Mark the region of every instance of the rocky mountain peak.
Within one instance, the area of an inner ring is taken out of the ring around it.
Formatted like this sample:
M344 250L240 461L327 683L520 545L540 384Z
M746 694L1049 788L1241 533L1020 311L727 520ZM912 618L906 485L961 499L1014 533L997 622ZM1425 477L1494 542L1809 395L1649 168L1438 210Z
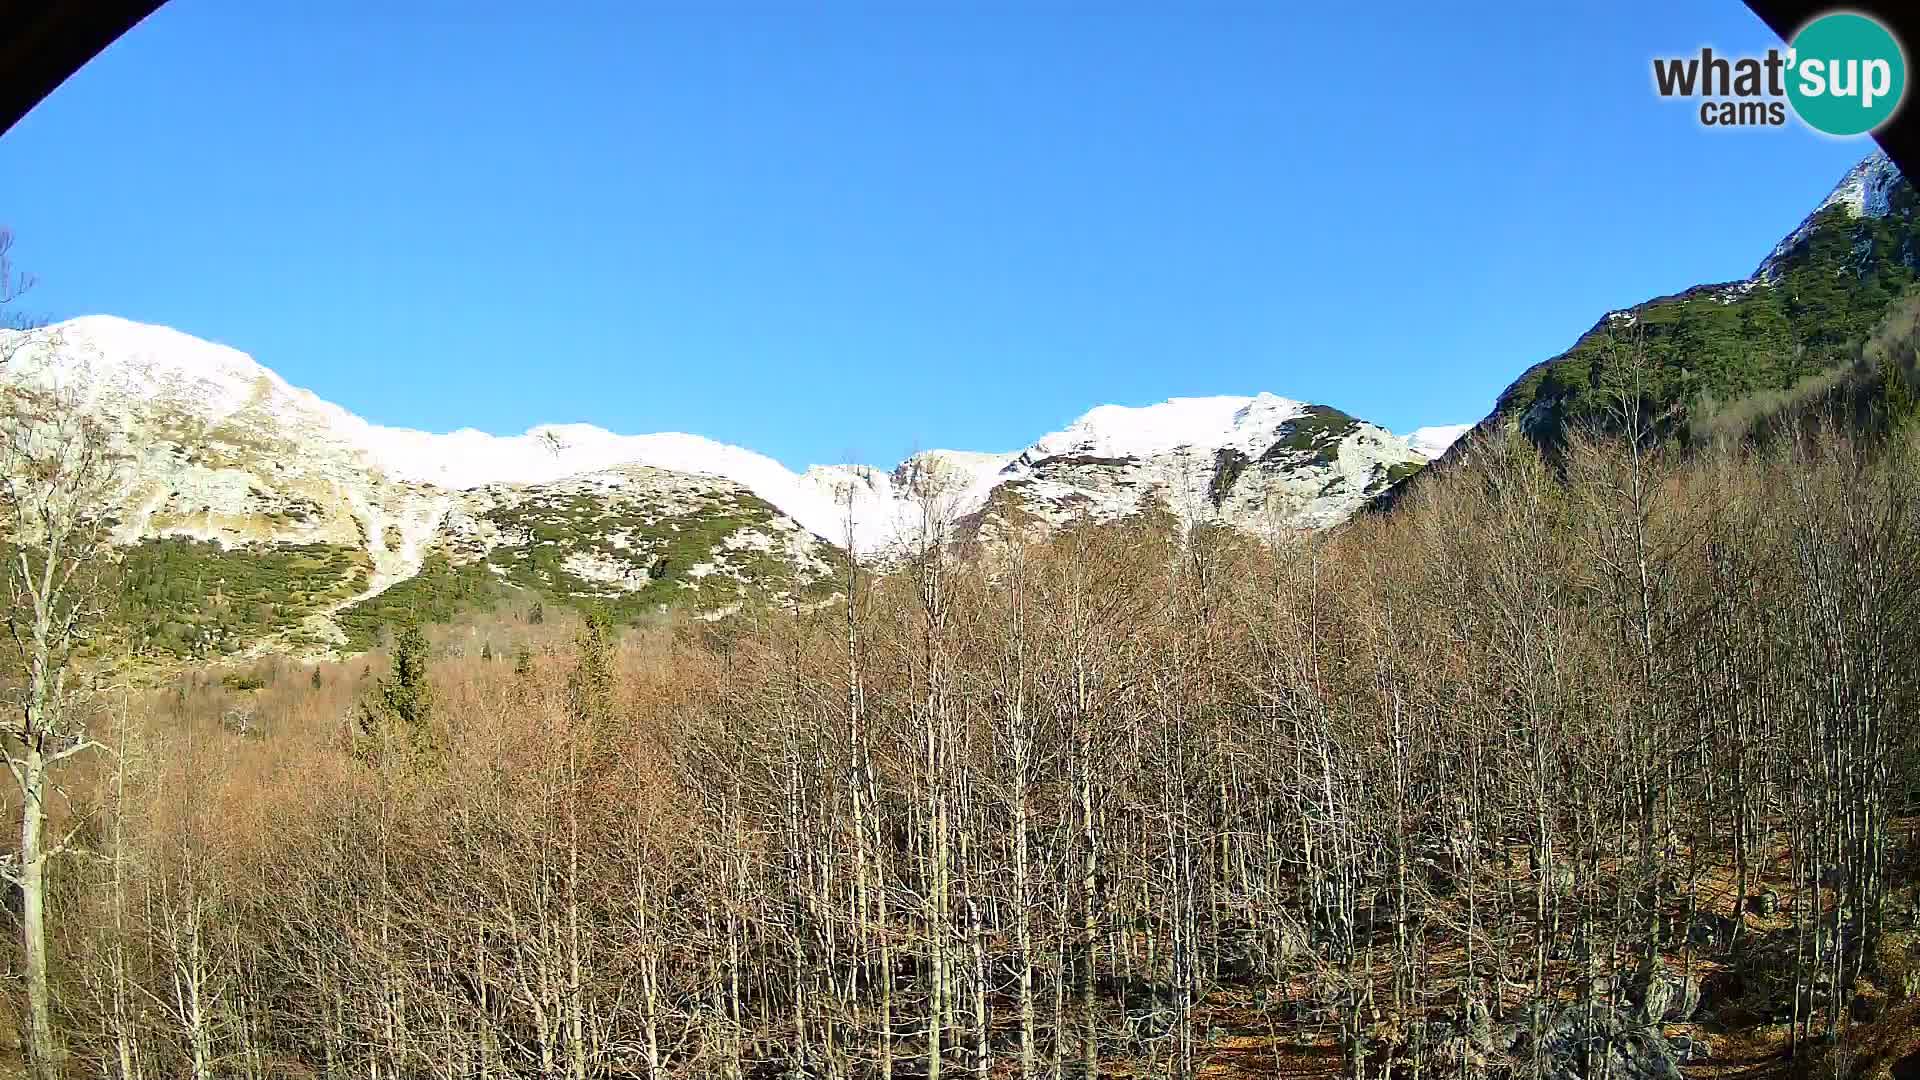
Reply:
M1811 235L1821 215L1833 207L1840 207L1851 217L1881 218L1891 211L1893 194L1903 182L1902 174L1884 150L1876 149L1846 173L1832 190L1794 230L1780 240L1756 269L1750 280L1772 283L1779 279L1786 256Z
M1438 451L1454 429L1422 429L1412 441L1334 409L1271 395L1176 398L1143 406L1104 405L1013 453L925 450L888 469L864 465L815 466L797 474L768 456L686 432L622 435L588 423L545 424L508 437L466 428L444 434L375 425L290 383L243 352L168 328L91 315L29 332L0 332L5 379L70 388L117 429L136 460L120 533L125 544L186 543L208 559L279 557L294 548L338 572L286 607L308 640L339 645L373 598L426 574L481 572L495 585L633 606L692 602L702 611L727 611L753 594L795 598L832 579L840 550L884 556L934 520L957 524L963 539L1011 538L1083 518L1106 521L1152 512L1247 527L1334 525Z

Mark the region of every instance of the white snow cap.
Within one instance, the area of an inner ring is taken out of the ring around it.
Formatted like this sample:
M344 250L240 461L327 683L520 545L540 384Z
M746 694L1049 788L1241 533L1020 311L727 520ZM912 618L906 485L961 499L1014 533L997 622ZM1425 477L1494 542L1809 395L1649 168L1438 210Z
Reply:
M817 535L839 545L848 542L848 488L853 496L852 540L857 551L878 549L914 518L886 473L870 484L846 485L849 473L837 466L797 475L769 456L697 435L675 432L624 436L590 424L541 424L520 435L501 436L467 428L445 434L376 425L291 384L243 352L168 328L98 314L74 319L24 335L48 347L21 349L10 375L85 388L89 400L165 402L205 419L211 428L244 408L302 446L329 447L355 457L393 479L461 490L495 484L539 484L628 464L717 476L742 484ZM974 471L994 472L1008 457L950 452ZM931 450L921 457L950 453Z
M1254 396L1184 397L1140 407L1105 405L1090 410L1064 430L1045 436L1033 444L1026 456L1028 460L1073 454L1103 457L1150 457L1182 447L1203 448L1239 447L1262 436L1288 420L1306 414L1307 404L1264 393Z
M1072 456L1150 458L1181 449L1209 451L1230 447L1255 455L1267 449L1280 426L1307 413L1310 405L1273 395L1175 398L1143 407L1102 405L1016 454L929 449L888 471L859 465L815 466L798 475L766 455L685 432L621 435L590 424L543 424L518 435L496 435L469 428L440 433L376 425L294 386L241 351L174 330L108 316L88 316L24 334L0 331L0 337L49 347L20 349L7 376L75 384L110 412L116 403L164 404L214 426L241 413L249 426L270 428L316 454L379 470L392 480L460 490L495 484L539 484L628 464L712 475L740 483L818 536L865 553L885 547L921 521L929 478L937 478L942 512L964 514L979 508L1000 483L1029 475L1029 466L1045 457ZM1414 450L1432 457L1466 427L1422 428L1409 437Z
M1432 460L1440 456L1463 435L1472 428L1473 424L1457 424L1421 427L1416 429L1405 437L1410 449Z
M1779 275L1779 261L1812 231L1815 217L1832 206L1842 206L1852 216L1874 218L1885 216L1890 210L1891 193L1902 180L1902 174L1884 150L1877 149L1854 166L1801 224L1778 243L1755 271L1753 280L1774 281Z

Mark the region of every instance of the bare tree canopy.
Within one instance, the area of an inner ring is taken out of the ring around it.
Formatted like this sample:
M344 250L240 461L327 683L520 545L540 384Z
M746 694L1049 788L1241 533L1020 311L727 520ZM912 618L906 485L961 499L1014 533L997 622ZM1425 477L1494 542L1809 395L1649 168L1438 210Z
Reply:
M89 673L74 662L108 608L107 575L113 561L112 514L119 498L119 461L102 426L84 411L72 391L13 382L0 389L0 553L5 556L4 581L10 659L23 684L13 691L12 717L0 735L0 747L20 795L20 847L3 874L20 892L27 1006L26 1045L35 1076L52 1079L64 1068L53 1026L46 924L49 863L73 848L74 832L50 841L46 834L55 775L68 759L99 746L88 735L81 683Z
M969 555L947 546L937 512L906 559L883 573L849 560L841 605L627 629L526 603L473 630L399 632L391 653L316 671L269 659L227 683L194 673L85 731L23 710L11 753L69 745L55 730L112 744L58 807L43 852L85 843L45 918L52 1024L72 1068L113 1076L364 1076L836 1078L1294 1075L1492 1080L1677 1080L1723 1030L1829 1068L1911 1030L1920 999L1916 865L1920 437L1910 425L1876 437L1823 426L1683 454L1634 438L1632 379L1619 386L1624 438L1573 437L1551 462L1523 440L1491 440L1399 508L1331 535L1256 537L1147 519ZM48 477L89 474L29 423L14 443ZM15 535L39 542L50 530L19 510Z

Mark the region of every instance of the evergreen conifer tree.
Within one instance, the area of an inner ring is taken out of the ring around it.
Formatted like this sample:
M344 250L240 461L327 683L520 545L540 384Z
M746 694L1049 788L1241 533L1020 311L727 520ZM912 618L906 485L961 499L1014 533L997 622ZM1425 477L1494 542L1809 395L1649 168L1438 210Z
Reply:
M432 690L428 677L429 645L418 623L409 621L394 634L391 670L361 707L354 751L364 761L373 762L390 753L406 754L414 765L430 764L437 753L432 728Z

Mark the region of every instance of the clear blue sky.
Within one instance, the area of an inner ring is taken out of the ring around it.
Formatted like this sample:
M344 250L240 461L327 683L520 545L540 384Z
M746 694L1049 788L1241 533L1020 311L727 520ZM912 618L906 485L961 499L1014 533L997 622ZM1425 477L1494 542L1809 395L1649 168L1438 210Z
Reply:
M1698 50L1760 51L1776 40L1737 0L1506 0L1445 25L1452 4L1174 5L1123 10L1103 4L685 4L171 0L0 139L0 219L17 230L16 259L42 278L32 307L52 317L103 312L170 325L247 350L294 382L381 423L516 433L540 422L593 422L618 431L686 430L757 448L786 462L893 461L920 447L1015 449L1097 404L1262 390L1332 404L1394 428L1477 419L1521 369L1564 348L1606 310L1701 282L1741 278L1870 145L1789 129L1703 131L1688 105L1654 97L1649 58Z

